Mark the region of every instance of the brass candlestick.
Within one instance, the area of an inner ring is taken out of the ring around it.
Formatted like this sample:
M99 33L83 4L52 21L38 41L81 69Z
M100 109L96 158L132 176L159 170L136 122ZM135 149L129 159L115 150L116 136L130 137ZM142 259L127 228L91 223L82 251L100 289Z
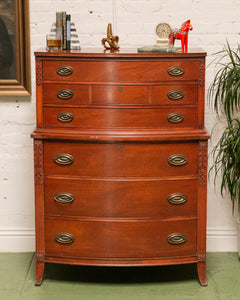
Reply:
M113 24L109 23L107 29L107 38L103 38L102 41L102 45L106 48L104 49L117 50L121 47L118 45L119 37L117 36L113 36L112 29L112 25Z

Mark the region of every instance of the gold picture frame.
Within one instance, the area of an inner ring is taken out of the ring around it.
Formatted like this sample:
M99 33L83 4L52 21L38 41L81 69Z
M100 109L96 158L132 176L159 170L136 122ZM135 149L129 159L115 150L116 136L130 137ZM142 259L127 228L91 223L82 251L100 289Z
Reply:
M0 96L4 95L9 96L26 96L31 95L31 79L30 56L30 39L29 4L29 0L1 0L0 5Z

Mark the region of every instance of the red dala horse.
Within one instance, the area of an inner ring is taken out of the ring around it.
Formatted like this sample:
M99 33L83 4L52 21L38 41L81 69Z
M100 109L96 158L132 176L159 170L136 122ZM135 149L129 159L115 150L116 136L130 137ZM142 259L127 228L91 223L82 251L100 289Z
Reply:
M182 50L183 52L187 52L188 50L188 32L193 29L192 25L190 24L190 20L186 20L188 21L184 22L179 30L175 30L170 34L169 39L169 45L174 45L175 39L180 39L181 41Z

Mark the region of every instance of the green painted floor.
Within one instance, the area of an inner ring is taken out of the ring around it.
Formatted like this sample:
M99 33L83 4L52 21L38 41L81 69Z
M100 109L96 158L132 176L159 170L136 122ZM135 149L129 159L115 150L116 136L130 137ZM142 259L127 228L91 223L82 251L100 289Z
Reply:
M215 300L240 300L240 264L237 253L207 253L207 271L208 287L201 287L198 282L196 269L196 265L191 265L155 267L131 268L91 267L87 267L47 264L45 269L44 280L41 287L34 287L35 275L35 257L33 253L0 253L0 300L73 300L77 299L84 300L98 299L111 300L143 300L148 299L155 300L159 299L163 300L188 299Z

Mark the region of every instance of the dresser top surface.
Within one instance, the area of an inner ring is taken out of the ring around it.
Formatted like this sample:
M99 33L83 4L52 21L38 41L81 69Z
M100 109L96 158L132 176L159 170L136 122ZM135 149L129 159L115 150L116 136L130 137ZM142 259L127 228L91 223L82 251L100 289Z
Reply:
M199 48L195 48L189 49L188 53L174 53L152 52L137 52L137 48L122 48L116 51L105 50L102 48L83 48L80 50L64 50L48 51L43 48L35 52L35 56L40 57L66 57L64 58L71 57L82 58L87 57L92 58L96 57L103 58L175 58L173 57L180 58L205 57L207 54L203 49Z

